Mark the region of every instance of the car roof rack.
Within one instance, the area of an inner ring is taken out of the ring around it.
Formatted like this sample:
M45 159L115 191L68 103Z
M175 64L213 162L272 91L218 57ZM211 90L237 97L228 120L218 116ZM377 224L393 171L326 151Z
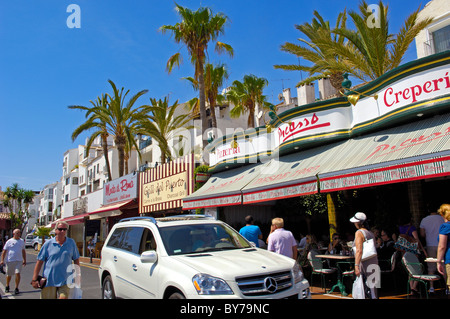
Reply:
M198 214L182 214L180 215L175 215L164 217L158 218L155 220L160 221L166 221L185 220L194 220L199 219L197 220L204 219L211 220L215 220L217 219L210 215Z
M146 216L141 216L137 217L133 217L121 219L119 222L133 221L140 220L147 220L155 224L157 223L155 218L154 217Z

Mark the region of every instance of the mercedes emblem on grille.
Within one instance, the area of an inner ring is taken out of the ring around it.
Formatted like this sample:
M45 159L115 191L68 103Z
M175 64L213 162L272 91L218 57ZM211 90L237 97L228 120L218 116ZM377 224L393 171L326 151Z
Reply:
M277 290L277 284L276 280L272 277L266 277L264 280L264 286L267 291L271 293L275 293Z

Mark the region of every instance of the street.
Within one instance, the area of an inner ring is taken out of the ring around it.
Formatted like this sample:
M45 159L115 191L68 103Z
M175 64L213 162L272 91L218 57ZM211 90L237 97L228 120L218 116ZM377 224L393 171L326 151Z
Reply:
M36 262L37 255L37 251L31 248L26 248L27 256L27 262L26 266L22 268L21 277L19 288L20 294L14 295L15 284L13 276L10 283L10 293L5 294L6 279L6 275L0 273L0 293L3 299L40 299L40 289L34 289L30 284ZM82 299L101 299L101 293L97 270L96 266L85 263L80 263L82 280L81 285L83 293Z

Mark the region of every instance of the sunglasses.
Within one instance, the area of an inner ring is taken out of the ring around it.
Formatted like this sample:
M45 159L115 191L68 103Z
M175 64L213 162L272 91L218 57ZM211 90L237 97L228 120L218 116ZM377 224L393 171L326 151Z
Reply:
M62 231L67 231L67 228L57 228L57 230Z

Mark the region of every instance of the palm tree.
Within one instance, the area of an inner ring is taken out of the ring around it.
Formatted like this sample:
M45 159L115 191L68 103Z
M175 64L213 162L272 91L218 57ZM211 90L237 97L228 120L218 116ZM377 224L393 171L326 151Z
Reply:
M205 86L205 96L207 100L209 105L212 122L212 127L217 129L217 119L215 113L215 108L217 104L223 102L223 96L219 94L219 90L223 85L225 79L228 79L228 73L226 68L224 64L214 66L213 64L207 63L205 66L204 76ZM195 90L199 90L199 83L195 78L191 77L187 77L183 78L191 82L192 85ZM193 113L197 113L199 108L198 105L198 98L195 98L190 101L191 109L197 110Z
M311 24L307 23L294 26L308 38L298 40L307 46L299 45L287 42L281 46L281 50L295 55L312 63L312 66L290 65L274 65L274 69L281 69L291 71L303 71L308 72L309 76L297 84L297 87L305 84L309 84L314 81L322 78L329 77L332 86L338 90L341 88L341 84L344 79L343 74L347 70L342 70L342 58L330 48L334 45L344 45L344 37L332 33L329 21L325 21L317 11L314 11L314 18ZM339 14L335 25L336 28L345 28L346 24L346 11ZM328 46L320 45L325 42Z
M158 142L158 145L161 151L161 162L165 163L167 158L173 158L169 143L169 142L179 130L183 128L187 130L194 128L190 125L187 125L191 118L188 114L183 113L179 115L175 115L177 109L180 105L177 101L169 107L169 102L167 96L163 99L165 100L150 98L151 105L145 105L141 107L142 113L147 114L146 118L141 119L137 128L137 132L144 135L149 136L153 139Z
M70 109L78 109L86 111L85 117L89 119L84 123L75 129L72 135L72 141L74 141L82 132L93 129L95 130L89 138L86 147L86 154L89 154L90 148L94 140L99 136L101 136L103 155L105 159L108 177L108 181L112 181L111 170L109 160L107 139L109 135L106 127L106 123L101 119L100 112L108 107L108 102L106 94L102 94L95 102L91 101L89 102L94 106L89 108L84 106L76 105L69 106Z
M204 68L206 60L208 44L212 41L216 41L215 50L219 53L226 52L233 57L233 50L230 45L217 41L218 36L224 33L224 27L228 19L223 13L213 14L211 9L202 7L195 11L189 9L176 4L176 9L182 20L174 25L164 25L159 29L164 33L169 31L173 34L175 42L186 45L188 51L195 69L194 74L194 78L198 81L199 89L199 107L203 133L207 128L205 91ZM182 55L178 52L170 57L167 63L167 70L170 74L174 65L180 65ZM206 140L203 140L203 147L206 147Z
M138 149L135 138L137 126L141 120L146 116L140 112L139 108L133 108L134 105L139 98L140 97L148 92L148 90L142 90L131 97L125 106L125 99L129 92L128 89L124 94L124 88L118 89L112 80L108 80L113 90L113 94L111 95L108 107L103 109L101 115L101 119L105 122L109 134L114 136L114 141L118 151L118 159L119 177L124 176L124 165L126 144L128 143L130 150L133 146Z
M263 108L267 108L269 104L266 100L266 96L263 93L263 89L268 85L268 81L264 78L260 78L253 75L245 75L242 82L235 80L226 95L227 99L235 105L230 112L230 117L235 118L240 117L243 113L248 112L248 127L254 128L255 124L255 109L257 104Z
M21 228L21 232L25 228L27 219L29 218L28 208L34 197L34 191L24 189L19 187L18 183L15 183L10 186L8 186L3 194L3 203L8 209L10 213L10 217L12 228Z
M344 59L347 66L347 72L364 81L374 80L389 71L399 66L408 48L419 32L431 23L433 19L429 18L418 21L419 8L408 16L398 34L394 35L389 33L388 8L380 1L378 5L379 9L379 13L376 26L371 23L367 23L374 17L366 2L362 1L359 7L360 12L351 11L349 14L357 30L351 30L341 27L333 31L333 32L348 39L347 45L341 43L334 45L323 43L318 44L335 52Z

